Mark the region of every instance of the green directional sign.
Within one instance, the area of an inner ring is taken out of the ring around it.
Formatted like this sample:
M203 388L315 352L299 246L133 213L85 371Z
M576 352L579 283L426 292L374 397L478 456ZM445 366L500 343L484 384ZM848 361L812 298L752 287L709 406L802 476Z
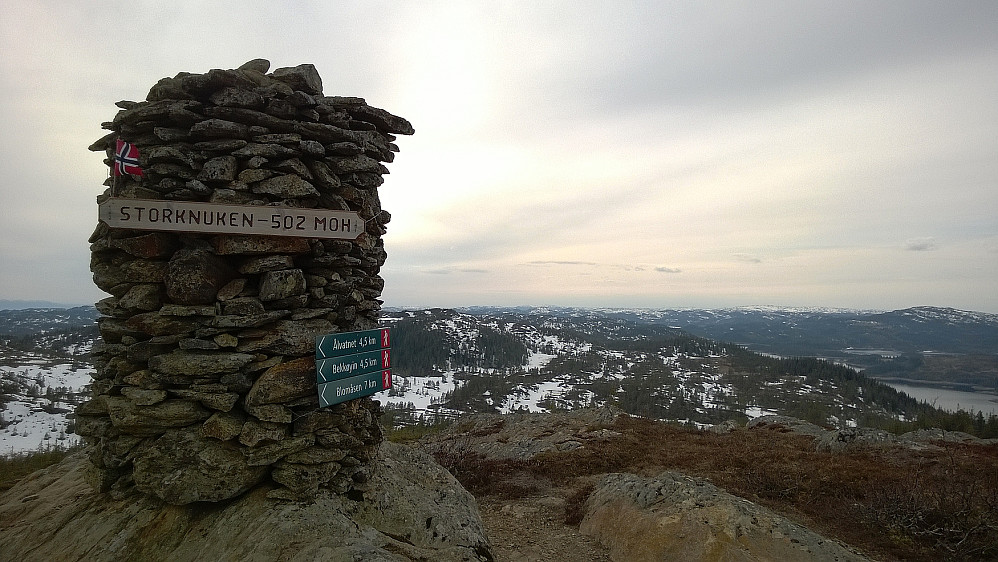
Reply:
M390 331L388 327L378 329L322 335L316 337L316 348L315 355L316 359L320 359L390 348Z
M319 402L320 407L324 407L366 396L391 388L392 383L390 370L383 370L353 376L324 383L318 384Z
M378 350L316 360L317 383L320 384L336 380L377 371L385 370L390 368L390 348Z

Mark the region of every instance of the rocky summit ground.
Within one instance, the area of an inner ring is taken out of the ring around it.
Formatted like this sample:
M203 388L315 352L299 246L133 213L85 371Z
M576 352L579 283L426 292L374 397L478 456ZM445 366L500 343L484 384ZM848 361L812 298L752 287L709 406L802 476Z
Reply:
M998 444L953 432L934 431L898 436L862 429L829 429L779 415L756 419L746 427L730 423L705 432L600 409L546 414L475 415L414 441L382 443L377 468L366 492L349 497L325 494L309 504L268 500L266 485L230 502L169 506L124 487L99 495L85 483L86 461L80 454L24 478L0 494L0 550L4 559L33 560L434 560L524 561L761 560L855 561L864 560L998 560Z
M423 437L418 446L432 454L475 495L496 560L977 560L998 558L998 443L961 433L936 430L897 435L860 428L832 429L781 416L765 416L745 426L726 423L707 432L625 415L607 408L547 414L481 415L462 418L443 431Z

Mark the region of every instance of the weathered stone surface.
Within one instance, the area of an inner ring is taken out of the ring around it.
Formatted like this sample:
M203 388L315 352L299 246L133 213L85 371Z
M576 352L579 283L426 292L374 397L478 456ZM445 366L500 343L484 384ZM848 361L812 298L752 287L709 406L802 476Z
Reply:
M240 139L218 139L218 140L199 141L193 145L195 149L200 150L216 152L231 152L242 148L248 145L248 141Z
M571 447L573 443L611 438L618 434L605 429L594 433L587 429L593 426L611 426L620 415L627 415L617 408L604 407L546 414L519 413L510 415L480 414L464 417L460 425L455 424L440 432L427 438L426 449L431 452L441 451L441 447L449 447L456 434L462 435L459 442L471 454L480 454L489 458L527 460L542 454L555 452Z
M333 449L322 447L312 447L286 456L283 460L288 462L302 464L316 464L339 461L343 459L346 455L345 451L338 449Z
M143 369L129 374L123 378L123 383L130 385L149 390L162 390L164 387L155 373L146 369Z
M270 475L273 480L285 486L294 492L313 495L317 492L320 485L329 481L339 470L341 466L338 462L328 462L316 464L301 464L285 462L278 462Z
M212 320L211 325L218 328L251 328L265 325L290 315L290 311L284 310L276 310L250 316L236 315L229 315L217 316Z
M278 144L268 143L249 143L245 146L232 152L232 155L242 158L246 158L251 159L256 157L273 158L293 156L297 154L295 150ZM259 114L267 117L265 114Z
M267 489L258 489L210 510L200 506L164 506L159 500L136 494L118 500L93 491L85 478L86 468L93 465L77 454L0 494L0 551L10 560L89 560L95 562L116 562L120 560L363 560L367 562L396 562L402 560L485 561L494 559L473 497L461 488L454 478L425 454L386 442L377 461L378 467L361 502L320 490L312 503L275 502L266 498Z
M252 406L290 402L296 399L316 394L315 357L304 357L282 363L270 368L257 378L246 397L247 406Z
M304 450L314 445L316 436L308 434L292 438L283 439L283 440L243 450L246 457L247 464L251 466L270 465L290 454Z
M230 334L225 333L219 334L213 337L213 340L215 344L222 348L235 348L238 344L238 338Z
M270 60L259 58L247 62L237 68L240 70L249 70L264 74L268 72L270 65Z
M257 297L238 297L224 301L222 305L222 315L229 315L248 316L266 313L263 303Z
M227 352L178 352L171 353L152 357L149 361L149 366L152 370L169 375L181 375L194 377L235 372L252 361L254 356L248 354Z
M275 176L277 172L267 169L257 169L248 168L238 173L237 179L241 182L248 184L256 183Z
M136 309L150 311L159 309L161 305L164 293L162 285L156 284L138 284L131 287L117 302L118 306L128 309Z
M261 481L267 475L267 467L250 467L245 461L239 447L227 442L206 438L192 432L174 431L163 435L135 457L133 475L136 488L173 505L182 505L202 501L218 501L239 495Z
M897 436L886 431L872 428L847 428L825 432L816 440L815 447L817 451L838 452L866 447L883 447L898 446L899 440Z
M282 198L318 197L319 193L312 184L298 176L291 174L285 174L262 181L251 186L251 192L259 194L267 194Z
M218 345L212 341L196 338L185 338L178 341L179 348L186 351L193 350L215 350L220 349ZM168 350L163 350L158 353L164 353Z
M168 270L168 262L145 260L134 260L120 266L120 273L122 282L139 283L162 283ZM96 281L96 272L95 274L95 283Z
M243 291L248 280L244 278L239 278L231 281L222 287L217 294L217 299L224 302L237 296Z
M164 280L168 296L177 304L192 305L213 303L216 299L217 291L236 276L233 270L224 260L205 250L184 249L176 252L169 262L169 269Z
M405 119L391 114L385 110L368 106L366 104L351 107L347 109L348 113L357 118L371 123L378 127L379 130L390 133L406 135L413 135L415 132L411 124Z
M357 172L384 172L383 167L378 161L365 155L359 155L352 157L333 160L330 165L333 172L337 174L343 174Z
M264 106L264 98L258 93L254 91L241 88L229 87L215 92L210 96L210 100L215 104L221 106L243 107L246 108L257 109Z
M303 164L301 160L297 158L293 158L277 162L272 165L273 169L282 172L297 175L307 180L312 180L312 176L307 167Z
M204 182L232 182L236 177L238 167L236 158L232 156L220 156L211 159L206 162L197 177L198 180Z
M261 444L266 444L281 441L289 436L288 426L282 423L262 422L250 418L243 425L239 437L240 443L249 447L255 447Z
M243 254L250 255L273 254L299 254L308 252L310 248L306 239L294 237L246 236L234 235L220 235L212 238L212 245L217 255L234 255Z
M306 283L303 271L300 269L283 269L285 270L268 271L263 274L260 285L260 300L265 302L273 301L306 293Z
M273 78L289 85L295 90L299 90L312 95L322 95L322 82L317 70L312 64L302 64L294 67L285 67L276 69L270 74Z
M308 319L296 321L283 320L276 323L272 331L277 337L277 341L265 348L274 353L292 356L301 356L314 354L315 343L314 339L317 334L331 333L333 329L332 323L323 319Z
M111 241L111 246L122 250L131 255L141 258L161 258L170 256L179 246L175 237L169 235L164 233L153 232L148 234L127 238L115 239Z
M766 415L757 417L749 421L746 425L746 429L762 429L783 432L788 432L815 437L819 437L825 434L826 430L812 423L800 419L787 416L777 415Z
M198 404L184 400L168 400L149 406L141 406L124 397L108 396L107 401L108 409L110 418L115 428L124 433L147 436L160 434L170 429L186 426L201 422L209 417L210 413Z
M159 314L163 316L176 316L180 317L203 316L215 316L215 306L207 305L188 305L166 304L159 309Z
M75 433L83 437L108 438L115 438L121 434L115 429L109 417L87 416L79 415L76 421Z
M240 123L218 119L207 119L194 124L191 128L191 135L203 138L211 138L240 139L248 136L248 127Z
M157 404L167 399L167 392L163 390L147 390L136 387L122 387L121 394L127 398L137 406L145 406Z
M313 433L319 430L328 429L337 427L345 422L345 417L334 408L325 408L310 412L297 418L294 423L294 429L295 433Z
M194 390L180 389L172 389L170 394L184 399L197 402L210 409L223 412L227 412L231 411L240 397L238 393L220 392L206 392Z
M653 479L629 474L611 474L604 477L586 502L585 515L580 526L581 531L594 537L610 548L613 559L680 560L774 560L861 561L865 559L834 542L788 520L765 508L729 494L707 482L672 472L665 472Z
M294 265L293 258L288 255L277 254L255 257L248 259L239 267L238 271L243 274L252 275L282 269L291 269Z
M194 329L195 323L189 320L180 318L160 315L158 312L149 312L135 315L128 319L125 324L129 329L151 335L156 336L187 333Z
M253 417L261 421L288 424L293 421L293 413L290 408L281 404L266 404L264 405L248 405L244 407L247 413Z
M89 400L84 402L77 406L76 413L79 415L94 416L107 414L108 410L106 402L107 396L103 395L99 395Z
M245 416L236 411L231 411L227 412L217 412L207 419L202 426L202 435L221 440L228 440L233 439L241 433L242 426L245 421Z

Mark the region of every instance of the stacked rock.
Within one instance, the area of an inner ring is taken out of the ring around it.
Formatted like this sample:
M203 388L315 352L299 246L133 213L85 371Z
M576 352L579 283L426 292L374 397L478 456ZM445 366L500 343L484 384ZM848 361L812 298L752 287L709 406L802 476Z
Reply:
M324 487L343 494L361 494L371 471L373 454L381 440L378 403L367 397L320 409L317 398L314 353L315 335L376 328L383 281L378 275L386 257L381 238L390 215L381 209L377 190L397 149L394 135L414 133L408 121L367 105L362 98L323 96L320 76L311 64L269 71L269 61L253 60L239 68L160 79L143 102L118 102L121 111L104 128L114 131L89 148L111 155L119 138L139 148L142 176L119 176L98 200L115 197L354 211L366 222L357 240L149 231L110 228L101 221L91 239L93 282L111 296L97 303L101 341L94 347L95 372L91 399L77 408L77 433L88 438L92 484L101 491L135 488L174 504L228 499L270 479L274 498L307 499Z

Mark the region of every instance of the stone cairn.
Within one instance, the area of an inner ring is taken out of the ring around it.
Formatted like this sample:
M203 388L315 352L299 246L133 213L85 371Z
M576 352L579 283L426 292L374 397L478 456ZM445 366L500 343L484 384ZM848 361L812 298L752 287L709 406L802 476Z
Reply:
M259 58L233 70L212 70L204 74L182 73L155 83L144 102L118 101L119 113L102 127L112 131L89 148L112 155L118 137L139 147L143 175L109 178L99 201L115 197L356 211L365 222L365 232L354 240L139 231L98 225L91 239L93 282L111 296L98 302L100 339L93 352L96 369L91 399L77 407L77 433L86 437L91 464L87 478L98 491L124 492L134 488L173 504L226 500L270 480L272 498L308 500L322 487L347 496L362 495L372 470L373 456L382 439L379 403L367 397L319 409L313 351L315 335L376 328L384 283L378 273L386 258L381 237L391 216L381 208L377 190L397 149L394 134L413 134L410 123L355 97L323 96L320 77L312 64L269 71L270 63Z

